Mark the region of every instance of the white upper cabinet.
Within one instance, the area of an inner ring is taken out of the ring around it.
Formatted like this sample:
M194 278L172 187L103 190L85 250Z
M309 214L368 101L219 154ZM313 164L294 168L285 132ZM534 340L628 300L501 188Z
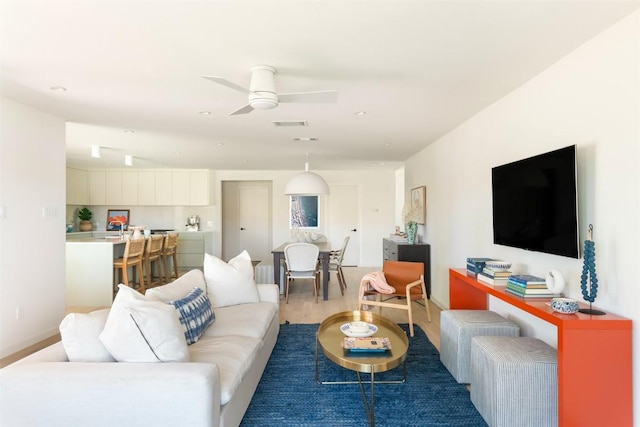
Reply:
M84 173L89 177L83 180L88 189L87 202L78 204L121 206L208 206L210 202L210 175L208 170L172 170L152 171L90 170ZM71 194L72 181L68 171L67 193ZM67 204L72 204L69 200Z
M141 171L138 174L138 185L137 189L138 193L138 204L145 206L151 206L156 205L156 172L151 171L147 172Z
M93 171L88 171L89 185L89 205L106 205L106 175L105 171Z
M89 204L89 191L88 174L86 170L83 170L71 168L66 168L66 204L73 205L84 205Z

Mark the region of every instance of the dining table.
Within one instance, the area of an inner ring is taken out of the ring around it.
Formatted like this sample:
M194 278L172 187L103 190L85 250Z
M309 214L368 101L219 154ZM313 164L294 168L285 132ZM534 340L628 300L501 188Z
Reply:
M330 242L311 242L319 248L319 257L322 267L322 280L323 300L328 300L329 265L330 261L330 255L332 250L332 246ZM284 259L284 250L287 245L297 242L286 242L272 250L274 270L274 283L280 283L280 266Z

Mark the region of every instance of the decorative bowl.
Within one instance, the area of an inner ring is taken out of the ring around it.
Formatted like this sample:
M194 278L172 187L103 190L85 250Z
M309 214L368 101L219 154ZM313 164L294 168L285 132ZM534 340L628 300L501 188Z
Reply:
M568 298L552 298L551 303L550 302L551 307L554 311L566 314L572 314L578 312L579 308L579 304L576 300Z
M349 328L351 332L356 333L364 333L368 331L369 329L369 325L367 322L361 321L354 321L349 323Z
M513 263L505 261L497 260L494 260L490 261L486 261L485 266L486 267L491 269L495 271L506 271L510 269L512 264Z

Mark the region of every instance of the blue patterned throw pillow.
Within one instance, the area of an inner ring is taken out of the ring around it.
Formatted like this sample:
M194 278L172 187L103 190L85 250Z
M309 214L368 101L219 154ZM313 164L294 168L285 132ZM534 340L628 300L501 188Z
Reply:
M169 304L172 304L179 311L180 322L184 328L187 344L191 345L197 341L208 326L215 321L215 316L209 299L202 289L196 287L186 296L178 300L170 301Z

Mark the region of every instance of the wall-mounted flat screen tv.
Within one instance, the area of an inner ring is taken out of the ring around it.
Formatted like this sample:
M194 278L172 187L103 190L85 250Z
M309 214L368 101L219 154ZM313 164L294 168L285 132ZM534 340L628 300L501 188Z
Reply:
M575 258L579 258L579 235L577 205L577 176L576 145L567 147L492 168L493 235L495 244Z

